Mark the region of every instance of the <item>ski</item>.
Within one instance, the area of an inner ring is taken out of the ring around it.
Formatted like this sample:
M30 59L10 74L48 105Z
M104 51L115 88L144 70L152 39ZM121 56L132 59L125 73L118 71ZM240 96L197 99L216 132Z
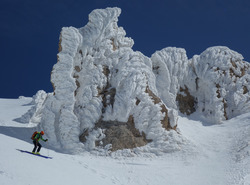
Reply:
M19 151L23 153L27 153L32 155L37 156L48 159L52 159L52 157L42 155L34 154L31 152L23 150L17 149Z

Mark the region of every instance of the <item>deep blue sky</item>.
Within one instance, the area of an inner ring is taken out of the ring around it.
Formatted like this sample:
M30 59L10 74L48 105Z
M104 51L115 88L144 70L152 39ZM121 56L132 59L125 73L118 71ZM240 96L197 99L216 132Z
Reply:
M0 98L16 98L21 95L30 97L41 89L47 92L52 92L52 86L50 82L50 73L54 64L57 62L58 42L59 35L62 27L73 26L78 28L85 26L88 21L88 14L93 10L98 8L115 7L120 7L123 13L120 15L118 25L124 28L128 37L134 38L135 44L133 49L140 51L145 55L150 57L155 51L171 46L185 48L189 58L195 54L199 54L207 48L213 46L219 45L226 46L240 53L244 56L245 60L250 62L250 0L0 0L0 58L1 62L0 85Z

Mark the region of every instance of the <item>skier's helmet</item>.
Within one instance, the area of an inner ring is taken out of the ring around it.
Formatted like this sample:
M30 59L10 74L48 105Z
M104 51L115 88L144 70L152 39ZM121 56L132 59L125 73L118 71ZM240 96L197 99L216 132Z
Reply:
M40 135L44 135L44 131L39 132L42 134Z

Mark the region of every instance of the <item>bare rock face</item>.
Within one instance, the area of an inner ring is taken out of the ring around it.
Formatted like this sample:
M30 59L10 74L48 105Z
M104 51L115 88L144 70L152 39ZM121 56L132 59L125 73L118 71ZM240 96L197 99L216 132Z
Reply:
M122 125L120 126L112 126L108 129L105 132L106 137L102 140L102 145L104 146L106 146L110 144L112 145L111 150L112 151L114 151L124 149L129 149L143 146L147 144L148 143L147 140L140 135L136 137L127 127L127 126ZM96 145L99 146L101 145L100 143Z
M114 151L122 149L129 149L138 147L146 145L151 140L147 140L144 132L140 133L138 129L135 128L135 126L133 116L130 116L127 122L126 123L122 122L114 121L102 121L100 120L96 125L96 127L99 127L106 130L104 132L105 136L102 140L98 141L96 141L96 145L99 146L104 146L111 145L111 151Z
M185 87L185 89L181 87L180 88L180 93L178 93L176 97L176 101L177 101L180 112L184 114L189 115L195 112L196 110L196 105L197 103L195 99L189 92L187 87Z

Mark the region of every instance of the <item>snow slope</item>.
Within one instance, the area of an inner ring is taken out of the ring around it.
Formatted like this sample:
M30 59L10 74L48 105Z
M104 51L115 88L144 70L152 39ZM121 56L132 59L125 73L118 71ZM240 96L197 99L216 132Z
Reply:
M13 121L22 115L32 107L31 98L23 98L19 99L0 99L0 185L7 185L13 184L22 185L31 185L35 184L40 185L63 185L69 184L80 185L84 184L89 185L110 185L114 184L121 185L163 185L163 184L176 185L250 185L250 113L245 114L224 122L219 125L214 125L204 121L204 118L196 114L188 118L180 116L179 121L179 125L180 133L190 141L187 145L178 152L171 153L158 156L154 155L144 156L124 157L115 155L101 156L97 156L87 152L74 155L64 154L59 151L49 150L47 143L42 143L44 147L42 148L41 153L53 157L53 159L46 159L17 151L16 149L21 149L30 151L34 147L31 143L30 137L35 128L32 124L24 124Z
M134 42L131 38L126 37L126 32L122 27L118 27L118 18L121 12L120 8L107 8L92 11L89 16L89 22L82 28L67 27L62 28L59 44L58 62L54 65L51 75L51 81L54 88L54 93L47 93L40 91L32 98L21 97L17 100L0 99L0 131L1 155L3 159L0 164L4 170L0 170L1 184L31 184L42 176L41 184L66 184L74 182L73 184L220 184L249 184L250 124L250 64L244 61L242 55L223 46L210 47L200 54L188 59L184 48L169 47L155 52L150 58L137 51L131 50ZM37 129L44 130L49 141L42 150L44 154L53 156L53 160L48 160L19 152L15 149L32 150L30 136ZM177 115L181 112L191 116ZM40 172L33 170L34 164Z

